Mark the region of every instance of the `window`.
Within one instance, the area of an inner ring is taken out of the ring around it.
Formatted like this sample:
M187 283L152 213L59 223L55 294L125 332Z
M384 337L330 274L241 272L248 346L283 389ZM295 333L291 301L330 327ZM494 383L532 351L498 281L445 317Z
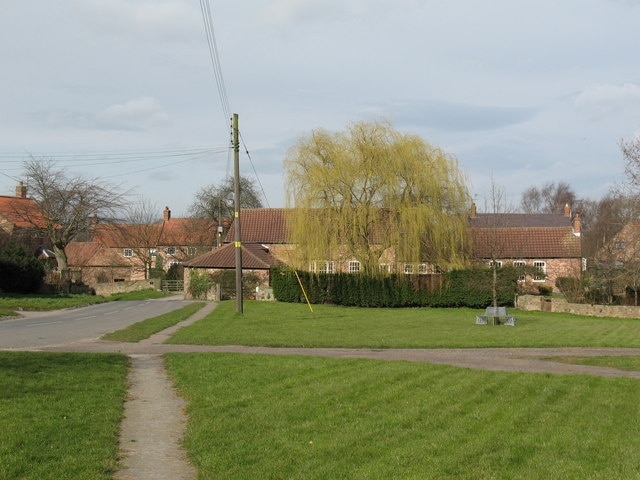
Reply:
M614 245L614 248L617 249L623 249L626 247L626 243L623 241L616 241Z
M414 272L414 265L412 264L406 263L405 265L404 263L404 268L403 270L405 274L413 274Z
M538 269L541 273L542 274L535 274L533 280L539 282L540 282L545 280L546 272L546 262L542 261L533 261L533 266Z
M379 270L380 272L389 273L391 272L391 264L386 263L383 263L379 264Z
M501 268L503 264L502 261L498 260L494 261L490 261L489 263L489 267L493 267L495 265L496 268Z
M167 248L167 254L171 255L175 255L176 251L176 247L172 246L168 247Z
M418 265L418 274L423 275L430 273L430 269L428 264L424 263L422 263Z
M335 270L333 261L311 261L309 267L310 272L319 273L332 274Z
M195 247L188 247L187 250L187 255L192 256L196 254L197 252L197 248Z
M157 256L157 250L156 248L152 248L149 250L150 256Z
M356 273L360 272L361 268L361 264L358 260L353 260L348 262L348 272L351 273Z
M325 273L330 274L334 273L335 270L333 261L327 261L323 262L320 262L320 273Z
M513 262L513 266L516 268L521 268L526 266L526 262L523 260L517 260ZM518 282L524 282L526 278L526 276L524 273L518 276Z
M127 248L123 250L124 257L132 257L133 255L133 250Z

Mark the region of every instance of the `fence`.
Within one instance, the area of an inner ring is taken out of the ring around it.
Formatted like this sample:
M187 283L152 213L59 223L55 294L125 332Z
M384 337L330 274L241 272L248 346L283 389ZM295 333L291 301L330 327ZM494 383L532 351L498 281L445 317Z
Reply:
M184 280L162 280L161 286L161 290L167 292L182 292L184 289Z

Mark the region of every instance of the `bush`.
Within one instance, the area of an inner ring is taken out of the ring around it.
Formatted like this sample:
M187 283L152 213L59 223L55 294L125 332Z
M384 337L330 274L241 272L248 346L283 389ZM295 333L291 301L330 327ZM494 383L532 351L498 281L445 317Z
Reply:
M15 293L37 293L42 287L45 274L45 268L41 261L28 251L24 246L20 246L13 243L8 243L0 253L0 291Z
M551 286L545 285L539 285L538 288L540 295L547 296L551 295L553 291L553 289Z

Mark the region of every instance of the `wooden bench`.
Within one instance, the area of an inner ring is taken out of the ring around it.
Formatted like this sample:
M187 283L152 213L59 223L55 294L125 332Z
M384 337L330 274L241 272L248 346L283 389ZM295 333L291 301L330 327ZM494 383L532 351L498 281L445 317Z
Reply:
M499 325L516 326L516 317L507 313L506 307L486 307L484 315L480 315L476 316L476 324L481 325L487 325L491 319L493 325Z

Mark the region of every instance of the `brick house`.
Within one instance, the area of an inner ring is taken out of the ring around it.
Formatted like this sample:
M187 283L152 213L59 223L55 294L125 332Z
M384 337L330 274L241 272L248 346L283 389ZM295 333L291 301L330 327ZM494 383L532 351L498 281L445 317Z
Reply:
M489 266L493 260L499 265L527 265L539 268L545 277L523 279L524 283L533 290L539 285L548 285L554 288L557 277L579 277L582 269L580 222L579 215L572 216L568 206L562 214L478 214L473 206L469 220L472 241L471 254L475 263ZM289 243L287 232L287 209L271 208L241 210L241 237L244 254L250 255L253 251L261 250L269 256L261 268L266 270L269 262L277 262L288 265L294 265L294 254L295 246ZM233 223L224 240L225 246L189 261L185 266L212 270L235 267L235 261L233 243L235 239L235 223ZM426 264L414 265L395 262L393 252L385 252L380 259L381 266L389 271L420 274L433 274L433 266ZM326 272L357 272L357 259L347 260L313 262L308 267L309 271ZM243 269L249 268L243 262Z
M0 249L10 241L23 245L29 250L35 252L40 248L50 249L52 244L41 228L45 226L45 220L35 200L27 197L27 188L21 181L15 191L15 196L0 196Z
M94 246L69 244L72 253L78 252L69 263L71 270L82 271L83 281L88 284L88 280L96 278L95 272L102 269L101 278L113 279L107 281L141 280L148 278L151 269L161 267L166 271L172 265L181 265L184 261L210 250L216 242L217 224L213 220L193 218L172 218L170 209L165 207L162 220L149 224L101 223L99 219L93 218L91 242ZM91 256L87 254L92 248L94 252ZM118 272L118 276L112 276L112 272ZM107 266L114 267L105 270ZM84 272L88 275L85 279Z
M241 210L242 262L243 274L254 275L259 279L258 289L263 292L267 290L271 284L270 275L270 269L274 266L289 264L291 260L292 245L288 244L286 232L286 209L279 208L271 209L262 208ZM235 270L235 235L237 224L233 221L224 239L224 245L185 262L184 287L185 297L189 298L190 273L196 271L207 274L214 274L224 271ZM212 299L215 295L213 291L208 296Z
M475 263L490 266L494 261L499 266L508 265L537 267L545 276L523 278L525 289L536 290L539 285L546 285L555 289L556 278L569 277L579 278L583 269L581 241L581 222L579 214L573 215L567 204L562 214L505 214L478 213L473 204L470 215L469 222L472 234L471 255Z

